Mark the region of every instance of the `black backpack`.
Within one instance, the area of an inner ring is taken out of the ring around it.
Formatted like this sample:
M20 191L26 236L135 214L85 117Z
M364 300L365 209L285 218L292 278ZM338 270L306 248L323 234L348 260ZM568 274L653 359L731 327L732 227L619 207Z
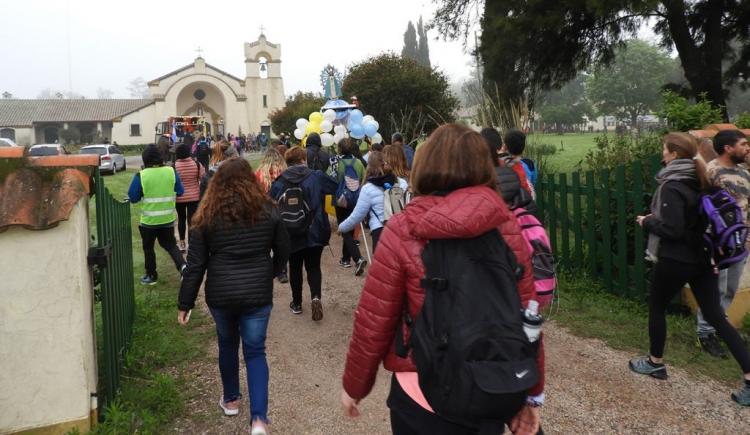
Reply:
M472 239L430 240L421 254L427 275L420 283L425 290L424 302L418 317L412 323L405 305L404 320L410 331L409 346L417 369L420 388L431 407L439 415L449 420L480 427L483 421L509 422L525 404L528 390L538 383L539 377L536 362L538 343L531 344L523 330L521 304L516 284L523 272L511 250L496 229ZM396 334L396 354L406 358L408 351L403 342L403 331L400 324Z
M306 235L313 220L313 213L306 198L301 184L290 183L285 180L286 186L278 200L278 205L281 218L288 232L292 236L301 236Z
M216 170L217 169L208 169L210 170L206 171L204 175L200 178L199 183L200 198L204 198L203 197L206 191L211 178L214 174Z

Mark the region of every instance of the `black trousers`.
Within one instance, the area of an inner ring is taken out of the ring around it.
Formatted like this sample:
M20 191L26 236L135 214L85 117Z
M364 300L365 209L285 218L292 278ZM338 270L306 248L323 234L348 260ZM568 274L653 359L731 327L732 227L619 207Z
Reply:
M307 279L310 290L311 298L321 298L322 277L321 266L321 255L324 247L321 246L317 247L309 247L291 254L289 258L289 276L290 286L292 290L292 296L294 304L298 305L302 303L302 297L303 275L302 271L303 265L307 274Z
M176 203L177 219L179 240L184 241L185 239L186 231L189 227L193 216L197 209L200 201L196 201L192 202L181 202Z
M372 246L373 256L379 240L379 238L382 232L383 228L383 227L371 231Z
M479 435L500 434L504 432L505 424L499 421L484 425L481 429L456 424L426 410L407 395L398 382L394 374L392 377L390 393L387 399L387 404L390 409L391 426L393 435ZM540 428L536 435L544 435L544 431Z
M342 233L342 237L343 241L342 246L342 256L341 260L345 262L352 260L356 262L361 258L361 255L359 249L354 240L354 232L353 230L347 233ZM352 212L353 210L336 207L336 214L339 224L346 220Z
M660 258L654 268L650 298L649 325L650 351L651 355L657 358L662 358L664 349L666 337L666 310L669 303L683 287L687 282L706 321L716 329L717 333L726 343L730 351L741 367L744 373L750 373L750 356L738 332L728 321L720 304L720 297L718 287L718 276L710 265L696 265L684 263L666 258Z
M174 227L169 227L151 228L149 227L139 226L139 231L141 235L144 255L146 274L154 277L158 277L156 269L156 257L154 247L157 239L163 249L169 254L173 261L178 272L185 263L185 261L178 247L174 234Z

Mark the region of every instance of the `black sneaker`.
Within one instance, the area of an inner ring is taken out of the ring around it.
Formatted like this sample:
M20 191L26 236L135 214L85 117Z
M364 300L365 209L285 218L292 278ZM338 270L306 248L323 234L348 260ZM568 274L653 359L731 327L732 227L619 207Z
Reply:
M656 365L650 361L650 357L638 357L629 361L629 368L634 372L653 377L657 379L664 380L668 378L666 367L664 364Z
M356 262L355 275L356 276L360 276L364 271L368 261L363 258L361 258Z
M146 274L147 275L142 276L140 280L141 285L155 285L157 282L157 278L154 276Z
M312 299L311 305L312 315L312 320L315 321L320 321L323 317L323 313L322 304L319 298L318 299L317 297Z
M339 265L344 268L351 268L352 266L350 261L339 260Z
M292 313L296 315L302 314L302 309L301 304L296 304L292 301L289 306Z
M723 348L716 334L712 333L704 337L698 337L698 341L700 346L702 350L714 357L719 358L724 358L724 359L728 357L726 352Z
M288 275L285 273L281 273L278 277L278 281L283 284L287 283L289 282Z

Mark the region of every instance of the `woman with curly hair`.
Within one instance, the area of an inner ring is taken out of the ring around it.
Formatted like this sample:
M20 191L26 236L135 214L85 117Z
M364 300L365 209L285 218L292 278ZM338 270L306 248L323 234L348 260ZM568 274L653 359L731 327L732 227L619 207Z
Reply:
M276 147L270 147L264 155L255 173L256 178L265 192L269 191L274 180L280 176L287 168L286 162Z
M252 435L266 435L269 373L265 351L266 332L272 307L273 293L273 279L287 262L290 248L288 235L277 209L256 180L247 161L240 158L233 158L224 162L209 183L207 191L194 217L189 234L188 260L178 298L178 321L182 326L187 324L200 287L206 273L205 296L207 304L216 324L219 352L219 366L224 392L218 403L226 416L238 415L241 398L239 382L238 349L241 340L247 373Z

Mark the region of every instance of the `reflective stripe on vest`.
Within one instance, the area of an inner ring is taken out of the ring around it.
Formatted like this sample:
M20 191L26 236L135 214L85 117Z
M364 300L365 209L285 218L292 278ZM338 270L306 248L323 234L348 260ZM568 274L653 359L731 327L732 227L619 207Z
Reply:
M171 223L176 220L176 215L175 204L176 206L175 186L176 176L173 168L169 167L144 168L140 173L141 182L143 193L141 216L141 224L153 226L167 224Z

